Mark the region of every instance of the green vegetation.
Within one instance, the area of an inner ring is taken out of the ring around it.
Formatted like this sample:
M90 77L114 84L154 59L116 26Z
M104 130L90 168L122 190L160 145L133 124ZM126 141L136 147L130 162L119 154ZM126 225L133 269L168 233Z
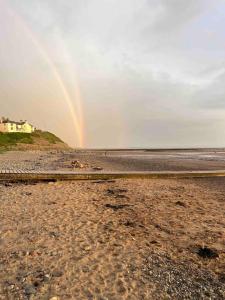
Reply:
M0 132L0 153L13 148L19 144L34 145L38 145L44 142L51 145L62 143L63 145L63 141L53 134L52 133L39 130L36 131L32 133L4 133Z
M63 141L59 138L58 137L51 133L46 131L37 130L31 134L31 137L41 138L47 140L49 143L54 144L59 143L63 143Z
M32 140L31 134L25 133L0 133L0 147L6 147L16 145L17 143L32 144L33 142L33 138Z

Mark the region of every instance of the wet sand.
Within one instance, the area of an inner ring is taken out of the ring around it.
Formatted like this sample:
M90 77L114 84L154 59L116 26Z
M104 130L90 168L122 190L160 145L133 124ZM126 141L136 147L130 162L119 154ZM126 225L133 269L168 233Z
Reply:
M77 169L73 167L72 162L78 160L83 166L83 170L87 171L91 171L96 167L102 168L105 171L183 171L206 170L216 170L225 169L225 149L200 149L198 150L147 150L119 150L115 151L109 150L91 150L85 151L79 150L75 151L73 150L67 151L63 150L49 151L10 151L0 155L0 169L12 169L35 170L59 170L64 171Z
M224 214L225 210L224 194L225 190L225 178L216 179L150 180L119 180L115 181L38 183L34 185L14 184L0 185L0 299L160 299L225 299L225 238L224 234L225 222ZM203 249L211 249L209 253Z

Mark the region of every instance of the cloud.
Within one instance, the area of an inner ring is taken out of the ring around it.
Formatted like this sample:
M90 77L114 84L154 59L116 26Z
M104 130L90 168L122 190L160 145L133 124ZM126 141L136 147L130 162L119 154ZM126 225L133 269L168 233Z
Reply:
M196 17L203 12L206 7L205 1L201 0L191 0L187 1L183 0L172 0L170 1L162 0L158 2L161 8L161 12L158 17L158 18L154 24L154 29L158 32L168 33L170 31L177 31L182 29L182 27L186 25Z
M220 14L222 2L218 0L213 1L205 0L84 0L80 1L70 0L9 0L10 5L25 21L31 30L47 51L52 61L56 65L73 99L75 94L74 76L79 78L82 91L85 116L86 146L113 146L109 139L114 136L114 146L148 146L150 133L152 143L169 146L170 141L175 145L177 135L177 146L185 144L185 140L191 145L198 141L203 144L212 143L212 136L217 137L218 133L223 134L224 124L221 117L224 107L224 64L219 43L214 43L214 47L210 47L213 37L204 31L215 31L214 23L217 19L217 35L224 38L224 22ZM56 98L58 103L51 115L54 120L53 114L59 121L61 108L59 88L54 85L51 72L46 66L27 36L21 33L19 28L12 27L8 33L2 25L0 36L4 36L5 44L13 44L15 37L20 41L19 52L22 57L26 57L25 63L17 62L18 52L16 47L9 47L10 56L3 45L0 60L5 70L1 77L0 88L9 94L12 103L15 96L4 79L4 72L7 78L13 73L11 84L18 91L22 81L33 81L39 76L39 88L38 97L29 89L22 89L20 96L24 105L29 98L39 99L46 94L49 102ZM75 144L73 134L69 135L71 125L68 119L66 128L57 127L57 131L71 143ZM38 100L32 100L24 112L35 118L32 109L38 106ZM47 111L44 117L36 117L37 123L41 125L48 115ZM206 125L208 120L215 123L221 130ZM54 128L56 123L48 118L47 126ZM8 26L11 20L4 18L4 24ZM68 112L64 106L64 113ZM47 106L52 108L52 104ZM51 86L50 90L46 87Z
M196 107L201 107L199 108L212 111L216 110L223 113L224 115L225 109L225 88L224 84L225 76L225 71L224 67L220 66L222 67L218 69L213 71L212 74L213 80L203 89L202 89L196 93L195 98L197 99L196 104L195 102Z

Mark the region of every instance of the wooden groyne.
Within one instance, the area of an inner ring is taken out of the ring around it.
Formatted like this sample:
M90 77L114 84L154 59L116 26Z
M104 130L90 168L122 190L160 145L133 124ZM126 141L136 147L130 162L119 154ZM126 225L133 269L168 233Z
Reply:
M0 170L0 181L52 181L75 180L105 180L125 178L130 179L140 179L163 178L195 178L218 177L225 177L225 170L205 171L155 171L141 172L137 171L131 172L102 172L80 172L48 171L37 171L15 170Z

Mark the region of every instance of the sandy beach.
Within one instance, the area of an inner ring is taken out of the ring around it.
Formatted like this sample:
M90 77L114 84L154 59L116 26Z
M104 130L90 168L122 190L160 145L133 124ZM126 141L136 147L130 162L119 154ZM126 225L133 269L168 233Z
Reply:
M0 299L110 299L225 299L225 216L225 178L218 178L196 179L164 179L89 181L36 183L0 183ZM105 169L122 168L119 163L115 164L104 154L89 154L36 152L24 153L9 152L0 156L1 168L52 168L65 169L70 168L71 160L78 159L84 164L86 169L99 166ZM206 160L204 166L213 168L220 164L223 169L223 160ZM167 168L171 161L157 158L160 162L157 168ZM196 164L188 159L186 165L187 169ZM177 162L178 168L184 163L184 159ZM136 159L132 166L138 165ZM205 161L199 159L201 165ZM124 165L128 165L125 158Z
M225 52L225 0L41 0L0 0L0 247L0 300L225 300Z

